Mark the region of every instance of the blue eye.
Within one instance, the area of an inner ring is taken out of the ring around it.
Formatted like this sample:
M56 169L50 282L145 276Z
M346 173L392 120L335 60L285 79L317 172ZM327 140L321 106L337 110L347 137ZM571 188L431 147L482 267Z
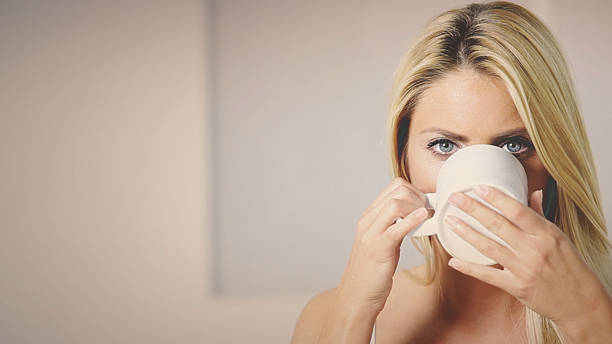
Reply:
M523 137L519 136L514 136L516 137L511 137L505 140L501 146L502 147L506 147L505 149L511 153L517 156L522 156L534 150L533 144L527 139ZM448 139L442 138L438 138L433 140L427 144L427 149L431 151L434 155L441 156L446 156L451 155L456 145L456 144Z
M436 146L440 149L438 150L433 150L434 155L435 154L444 155L449 155L455 145L453 142L447 139L438 139L431 142L426 146L431 150L431 147Z
M509 147L507 148L509 152L514 154L520 152L523 145L523 144L516 142L509 142L504 145L505 146ZM517 147L518 145L518 149Z

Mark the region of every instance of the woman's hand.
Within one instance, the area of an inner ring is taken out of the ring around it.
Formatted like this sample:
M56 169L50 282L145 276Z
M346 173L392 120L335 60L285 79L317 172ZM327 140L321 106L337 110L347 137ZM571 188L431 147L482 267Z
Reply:
M569 238L554 224L544 217L541 204L542 194L541 190L534 192L530 198L528 207L496 188L484 186L474 189L478 196L503 213L499 214L478 200L462 193L453 193L449 201L483 224L486 228L506 242L510 247L502 245L478 232L456 217L448 216L444 220L464 239L485 255L497 261L504 269L461 261L455 258L449 260L449 265L461 272L503 289L514 296L525 305L541 315L553 320L562 328L567 330L566 335L576 338L586 335L586 331L594 331L599 333L599 340L612 339L612 302L602 283L583 260ZM591 328L580 328L584 325Z
M391 289L393 277L398 263L401 243L406 235L423 221L433 214L430 210L423 208L426 204L426 199L423 193L404 179L398 177L393 180L380 194L366 210L358 222L357 231L348 263L338 288L338 296L347 307L356 307L360 310L366 309L375 312L380 312L383 308ZM395 222L401 216L403 221Z

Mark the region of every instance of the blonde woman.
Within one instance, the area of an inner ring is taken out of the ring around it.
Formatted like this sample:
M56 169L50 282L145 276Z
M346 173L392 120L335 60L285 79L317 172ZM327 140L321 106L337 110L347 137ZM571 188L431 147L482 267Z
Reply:
M400 63L395 75L389 118L390 146L394 179L367 208L359 220L351 254L339 286L316 295L304 307L294 331L292 343L380 343L612 343L612 261L593 159L566 63L553 36L538 18L521 6L507 2L489 2L448 11L434 18ZM435 236L411 238L426 258L426 264L406 270L397 270L401 242L417 226L432 215L432 210L423 211L426 203L423 193L435 192L437 171L448 156L468 145L483 143L499 146L514 154L524 166L528 176L529 206L524 205L492 187L480 196L503 212L498 214L471 197L456 194L451 201L510 244L509 249L475 232L465 223L454 223L457 233L486 255L500 263L492 266L477 265L450 258ZM394 223L399 216L406 220Z

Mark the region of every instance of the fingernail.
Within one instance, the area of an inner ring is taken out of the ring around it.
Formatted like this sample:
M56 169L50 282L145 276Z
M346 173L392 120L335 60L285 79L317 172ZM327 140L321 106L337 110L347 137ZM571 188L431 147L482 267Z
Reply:
M488 193L489 191L487 187L482 185L477 185L479 186L474 186L474 190L478 196L485 197Z
M450 202L456 205L461 205L464 203L465 199L466 196L459 192L452 193L449 199Z
M448 261L448 265L454 268L457 268L461 266L461 263L457 260L458 259L452 258Z
M415 211L415 216L418 218L423 218L427 214L427 210L424 208L420 208Z
M454 216L450 215L448 215L444 217L444 221L450 225L453 226L457 226L458 224L457 220Z

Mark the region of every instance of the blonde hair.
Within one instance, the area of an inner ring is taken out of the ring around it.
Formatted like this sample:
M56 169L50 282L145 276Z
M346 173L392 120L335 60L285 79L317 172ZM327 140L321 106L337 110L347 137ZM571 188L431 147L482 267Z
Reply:
M609 294L612 294L612 263L610 259L611 244L608 239L598 182L592 154L566 62L552 33L533 13L514 3L502 1L473 3L461 8L449 10L433 18L403 58L395 72L389 111L389 138L392 174L409 180L407 165L406 148L410 118L422 92L434 82L450 72L467 67L503 81L532 140L539 158L553 179L557 182L558 200L554 222L571 240L586 263L603 283ZM529 344L565 343L555 323L526 307L525 319ZM434 236L411 238L414 246L426 257L426 274L423 280L409 273L415 281L427 285L437 280L441 266L440 246L436 244Z

